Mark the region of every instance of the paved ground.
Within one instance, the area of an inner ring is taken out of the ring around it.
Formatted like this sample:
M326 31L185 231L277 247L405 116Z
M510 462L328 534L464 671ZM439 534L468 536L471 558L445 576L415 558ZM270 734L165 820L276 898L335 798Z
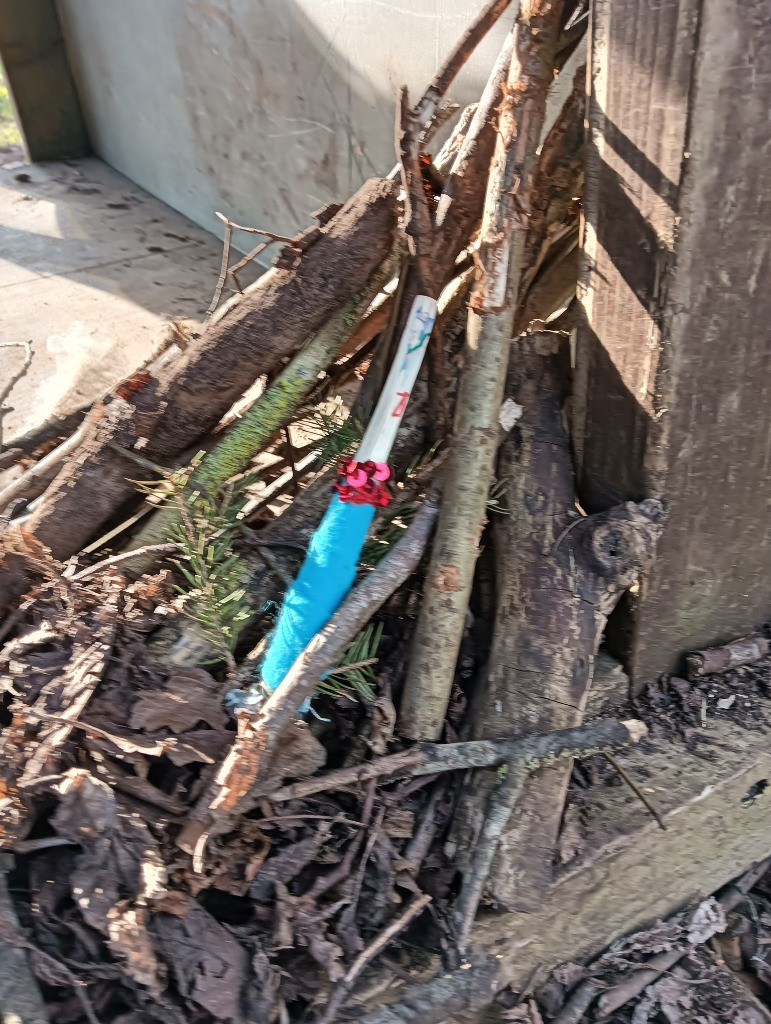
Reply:
M15 408L4 421L5 443L36 425L55 412L62 413L93 400L134 369L148 355L164 324L171 316L201 318L211 300L219 269L222 243L96 159L25 166L16 159L0 167L0 342L30 340L35 355L29 371L16 387L9 403ZM0 389L23 357L21 352L0 349Z

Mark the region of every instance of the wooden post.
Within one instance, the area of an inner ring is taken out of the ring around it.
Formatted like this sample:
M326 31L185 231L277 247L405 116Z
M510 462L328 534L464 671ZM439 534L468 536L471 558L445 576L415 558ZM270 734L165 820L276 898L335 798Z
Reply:
M767 0L726 4L719 0L671 0L654 6L642 0L597 0L593 7L584 265L581 292L584 313L577 340L574 422L578 478L582 504L590 511L604 510L620 501L655 496L667 502L669 515L656 562L625 612L623 653L636 687L677 665L683 651L740 635L766 619L771 608L771 522L769 518L771 438L768 373L771 355L768 225L771 221L768 108L771 101L771 52L758 42L769 25Z
M54 0L13 0L0 4L0 55L28 156L32 161L79 157L87 154L90 149L83 116L68 62Z

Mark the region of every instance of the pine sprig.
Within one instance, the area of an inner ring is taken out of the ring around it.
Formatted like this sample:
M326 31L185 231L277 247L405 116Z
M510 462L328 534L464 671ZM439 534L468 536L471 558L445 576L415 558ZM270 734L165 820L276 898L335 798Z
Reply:
M376 696L375 686L376 680L374 666L377 662L377 651L382 637L383 623L369 623L357 636L348 647L333 670L318 686L317 693L338 698L359 699L368 702L374 701Z
M333 402L328 409L318 408L303 422L303 426L312 439L320 463L326 468L335 466L341 458L351 456L359 446L364 434L365 426L356 418L351 415L346 415L340 402Z
M252 615L243 582L244 573L242 560L233 548L237 532L237 514L242 501L229 499L226 494L219 501L199 491L189 496L176 495L181 521L172 528L172 538L180 545L180 555L175 564L189 586L176 588L182 599L182 610L196 622L203 636L232 671L235 667L234 654L240 631Z
M175 503L181 519L170 528L169 537L179 545L180 554L173 562L187 585L175 585L183 613L195 621L202 636L212 648L216 659L224 660L232 672L235 668L234 651L242 628L251 617L251 610L243 582L245 572L242 560L235 550L235 540L240 534L240 514L247 500L246 490L251 480L245 476L235 485L228 485L216 496L200 490L187 491L189 481L204 454L200 452L186 469L164 474L162 485L163 500L167 503ZM149 493L158 494L158 482L137 482L139 488Z

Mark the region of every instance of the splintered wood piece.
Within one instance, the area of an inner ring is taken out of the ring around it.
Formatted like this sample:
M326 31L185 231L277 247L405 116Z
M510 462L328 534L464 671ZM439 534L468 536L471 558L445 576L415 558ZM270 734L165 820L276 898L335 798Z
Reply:
M720 647L710 648L692 652L686 657L687 675L692 682L706 675L725 672L735 667L753 663L766 656L771 650L771 644L767 638L761 634L753 634Z

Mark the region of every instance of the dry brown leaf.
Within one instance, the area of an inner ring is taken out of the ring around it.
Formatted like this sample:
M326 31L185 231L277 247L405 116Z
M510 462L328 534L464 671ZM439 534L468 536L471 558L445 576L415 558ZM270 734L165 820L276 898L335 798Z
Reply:
M153 928L159 940L159 951L168 964L182 998L206 1010L216 1019L241 1023L245 1020L243 1009L244 990L249 976L250 958L247 952L224 926L220 924L194 900L190 899L185 917L162 914L154 915Z
M205 670L192 668L173 671L162 690L152 690L141 693L132 710L129 725L134 729L150 732L164 730L177 734L186 732L193 729L202 722L216 729L221 729L228 723L219 695L219 684Z

